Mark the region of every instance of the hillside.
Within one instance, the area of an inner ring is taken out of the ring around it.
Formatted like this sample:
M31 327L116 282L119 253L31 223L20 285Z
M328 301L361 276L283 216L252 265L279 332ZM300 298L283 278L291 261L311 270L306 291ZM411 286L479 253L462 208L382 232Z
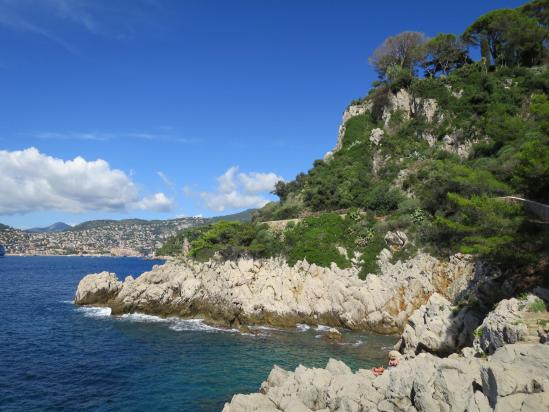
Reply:
M140 219L110 220L99 220L87 221L65 230L60 231L44 230L29 230L25 231L14 229L4 225L0 225L0 244L5 245L8 254L16 254L57 255L76 254L101 255L150 255L166 241L171 236L184 229L209 223L210 219L198 217L190 217L167 220L153 220L149 221ZM250 211L222 217L211 218L213 222L222 219L241 221L246 219L250 220Z
M344 114L336 147L306 173L300 173L293 181L277 183L275 192L281 200L267 205L255 214L253 224L220 224L202 233L187 231L191 256L202 260L216 255L228 259L244 255L263 257L283 255L290 264L302 259L327 267L334 262L342 268L360 264L362 277L377 271L377 256L388 244L393 252L392 261L413 256L420 248L436 256L447 256L457 252L474 254L508 272L528 273L539 281L547 271L549 240L547 225L505 197L516 196L545 204L549 202L549 73L547 66L547 18L543 2L534 2L515 10L495 10L473 22L462 35L442 34L428 40L422 33L407 32L388 38L374 53L370 60L380 75L368 95L351 103ZM282 232L269 229L262 222L293 218L299 219L288 224ZM474 62L468 50L479 47L482 59ZM396 55L397 45L406 45L405 56ZM509 28L508 21L521 28L520 33Z
M71 226L63 222L57 222L53 224L46 227L38 228L33 228L25 230L27 232L33 233L48 232L59 232L70 229L72 227Z

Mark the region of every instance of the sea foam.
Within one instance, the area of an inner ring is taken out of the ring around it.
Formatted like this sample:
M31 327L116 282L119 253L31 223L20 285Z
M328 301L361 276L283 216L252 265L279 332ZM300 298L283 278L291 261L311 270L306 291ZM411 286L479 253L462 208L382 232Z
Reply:
M82 313L86 317L100 318L109 317L111 314L111 308L107 307L101 307L86 306L82 307L79 307L75 310Z

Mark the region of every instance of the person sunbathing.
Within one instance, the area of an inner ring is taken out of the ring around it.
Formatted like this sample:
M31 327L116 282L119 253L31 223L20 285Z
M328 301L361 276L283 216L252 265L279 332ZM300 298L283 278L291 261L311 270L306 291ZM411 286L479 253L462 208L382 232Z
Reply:
M398 365L400 361L400 353L397 351L393 350L389 352L388 356L389 360L388 365L389 368L398 366ZM379 367L374 367L372 370L373 374L377 377L383 374L385 370L386 369L381 366Z

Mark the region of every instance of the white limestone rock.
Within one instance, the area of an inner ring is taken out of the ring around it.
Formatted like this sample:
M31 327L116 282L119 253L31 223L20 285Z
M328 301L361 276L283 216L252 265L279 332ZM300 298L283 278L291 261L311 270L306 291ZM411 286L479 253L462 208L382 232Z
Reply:
M385 241L389 247L398 249L402 248L406 245L408 241L408 237L407 236L404 232L400 231L390 231L388 232L387 232L384 238Z
M237 261L197 263L191 260L171 261L158 266L136 278L120 283L113 276L104 293L95 293L92 299L79 298L87 284L98 276L97 281L103 284L103 275L92 275L81 283L77 304L100 304L110 306L113 314L139 312L163 316L202 317L208 322L234 327L247 324L269 324L275 326L294 326L298 323L318 324L384 333L401 332L411 314L437 292L452 300L476 274L473 260L454 257L448 261L441 261L421 252L409 261L390 263L391 252L385 249L379 256L380 274L368 276L365 281L358 278L359 266L341 270L335 265L325 268L299 261L292 268L282 259L257 260L243 259Z
M381 141L383 139L385 132L382 130L384 129L376 128L372 130L369 137L370 142L377 146Z
M114 273L104 272L96 274L91 274L84 277L79 283L75 297L75 304L82 305L105 304L113 298L116 297L122 286L122 282L120 282Z
M265 398L271 401L279 411L321 410L326 411L488 411L544 411L549 409L549 346L536 344L515 344L501 348L492 356L485 359L460 357L441 359L429 354L421 354L413 359L402 361L399 366L387 369L383 375L375 377L371 371L361 369L354 373L340 362L331 359L325 369L299 367L292 373L275 367L261 388L261 398L248 395L236 395L225 407L224 411L257 411L263 405L268 408Z
M450 301L436 292L430 298L428 302L413 313L408 322L399 341L394 348L410 357L414 356L423 351L440 355L447 355L473 343L473 332L480 322L480 318L471 311L464 309L454 314L454 308Z
M491 354L497 349L505 345L516 343L524 339L528 335L528 331L527 327L521 318L521 307L526 305L515 298L511 298L499 302L494 310L487 315L478 329L476 333L477 337L475 339L474 346L480 352Z

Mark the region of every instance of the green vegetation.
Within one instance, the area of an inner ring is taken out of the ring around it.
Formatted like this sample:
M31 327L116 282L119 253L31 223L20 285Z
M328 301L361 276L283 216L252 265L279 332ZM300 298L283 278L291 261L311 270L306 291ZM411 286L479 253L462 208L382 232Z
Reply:
M195 227L185 229L179 232L174 236L170 237L156 252L156 256L175 256L179 255L183 253L183 245L186 238L190 243L197 239L211 228L211 224L206 224Z
M528 312L545 312L546 310L545 304L543 300L539 298L535 298L535 300L529 304L527 308Z
M371 61L380 78L367 96L353 103L370 105L368 111L347 121L341 149L325 160L316 160L309 172L300 174L291 182L277 182L274 192L281 201L271 203L254 213L254 223L234 225L213 226L192 242L192 255L203 259L217 252L226 258L246 254L254 256L285 256L291 264L302 258L325 267L334 262L340 267L348 267L356 253L362 261L361 276L378 271L376 257L386 245L383 239L388 230L404 230L410 240L404 248L393 250L393 260L410 258L420 248L441 256L462 252L477 254L506 270L548 261L549 231L531 219L520 206L508 202L501 197L516 195L549 204L549 71L547 67L548 13L545 1L538 0L513 10L496 10L480 17L460 35L442 33L431 39L418 32L406 32L390 37L374 52ZM300 218L281 233L274 233L260 222ZM407 111L390 105L401 88L408 93L412 107ZM469 47L478 47L483 57L475 63L469 54ZM382 135L379 141L371 141L373 129L377 136ZM436 103L436 110L426 110ZM418 77L421 68L424 76Z
M266 225L258 225L250 223L220 221L213 224L197 238L191 242L190 256L203 261L212 258L216 255L225 260L233 260L242 257L264 258L272 256L278 253L280 248L278 238L268 229Z
M483 330L482 326L480 326L476 328L473 333L475 337L480 339L482 335L483 331Z
M182 254L184 241L187 238L190 247L189 254L192 258L203 261L213 258L225 260L243 257L264 258L279 256L284 256L290 265L304 259L311 263L326 267L334 263L341 268L350 267L356 252L361 251L364 262L362 277L377 270L374 259L385 245L381 232L370 216L362 214L356 210L352 210L344 217L334 213L326 213L316 217L308 217L296 224L290 223L281 233L270 230L266 224L257 223L220 221L215 223L187 229L172 237L157 251L158 255L167 255L176 256Z

